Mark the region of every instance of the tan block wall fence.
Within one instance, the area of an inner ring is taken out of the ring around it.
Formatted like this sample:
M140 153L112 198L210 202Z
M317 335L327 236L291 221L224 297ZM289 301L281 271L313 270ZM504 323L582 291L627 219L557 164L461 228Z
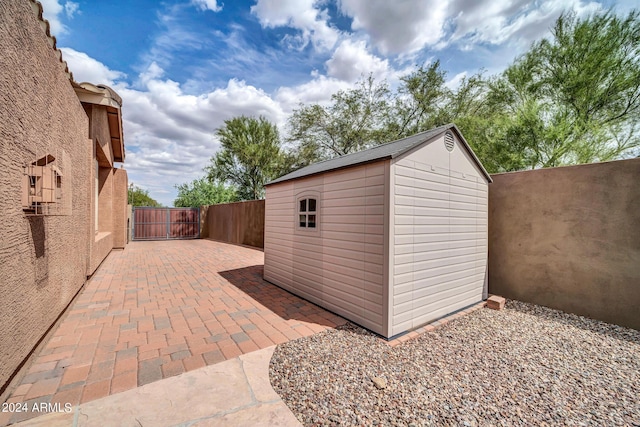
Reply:
M265 200L255 200L249 201L225 204L221 204L201 207L201 237L230 243L250 246L260 248L264 248L264 234Z
M63 67L34 14L28 1L2 1L0 5L0 52L0 170L0 325L0 395L10 377L67 305L86 280L90 216L90 174L92 148L88 140L88 119L64 71ZM21 202L23 166L35 160L36 156L54 149L64 149L69 159L70 170L64 174L66 190L72 191L71 214L63 216L28 216L22 211Z
M622 161L492 175L494 181L489 187L489 292L518 300L530 302L602 320L607 322L640 329L640 189L640 158Z

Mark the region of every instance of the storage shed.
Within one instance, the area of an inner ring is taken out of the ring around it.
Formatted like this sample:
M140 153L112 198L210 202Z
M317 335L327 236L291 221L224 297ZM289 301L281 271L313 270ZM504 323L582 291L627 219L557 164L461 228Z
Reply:
M488 207L488 185L492 180L455 125L451 124L359 152L310 165L270 182L266 187L265 213L264 276L266 280L388 338L418 327L486 298Z

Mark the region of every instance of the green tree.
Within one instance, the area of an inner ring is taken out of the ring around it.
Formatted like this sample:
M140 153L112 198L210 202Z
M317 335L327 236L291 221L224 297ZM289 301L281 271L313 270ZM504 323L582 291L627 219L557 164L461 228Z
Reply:
M510 114L498 100L491 90L494 78L486 78L482 69L474 75L462 77L456 88L450 89L445 85L447 73L441 69L439 61L435 61L428 68L421 67L401 78L401 83L395 96L393 112L389 115L388 134L394 139L408 136L449 123L456 123L488 171L493 172L523 169L523 164L519 145L505 138L499 138L509 123Z
M298 145L295 153L298 166L355 152L386 141L385 129L384 125L389 109L389 104L388 100L389 90L386 83L376 84L372 76L359 81L354 89L338 92L331 97L331 104L327 106L316 104L302 106L294 111L288 122L289 130L289 141L296 141Z
M624 18L607 11L579 20L573 12L563 13L553 27L551 36L533 44L527 52L519 57L500 75L486 77L483 72L463 78L457 88L451 89L446 86L446 74L437 60L427 67L421 67L401 78L397 92L391 93L385 84L376 85L371 77L360 82L356 88L333 95L330 106L312 105L299 107L289 119L290 140L299 142L289 163L296 167L320 160L346 154L452 122L456 123L489 172L499 172L610 160L640 154L640 13L634 10Z
M286 163L284 154L282 150L278 131L276 126L263 117L256 118L252 117L241 116L225 121L224 126L215 131L221 142L221 150L211 158L211 163L206 169L210 181L227 183L237 189L237 195L240 200L249 200L264 198L264 185L269 181L276 178L285 172Z
M174 186L178 191L178 195L174 202L174 207L197 207L238 201L238 195L234 188L225 186L223 183L214 183L205 178L201 178L192 181L191 183L186 183Z
M515 145L522 153L522 166L529 168L547 167L609 160L630 155L640 144L637 134L640 121L640 15L634 10L624 19L608 11L579 20L574 13L563 13L556 22L550 39L544 39L534 44L529 51L516 60L493 86L491 95L510 115L510 120L499 137Z
M448 93L441 115L443 123L455 123L461 131L470 145L489 173L520 170L526 168L527 163L525 150L527 135L517 135L513 133L513 126L516 115L512 107L513 103L505 98L505 93L500 89L501 79L494 77L486 78L481 70L476 74L462 79L458 87Z
M388 115L387 131L395 139L412 135L447 123L444 114L444 105L452 92L445 85L446 72L440 68L440 62L436 61L426 68L422 67L400 78L401 82L394 100L393 114Z
M131 183L128 189L128 203L132 205L137 207L141 206L158 207L163 206L155 200L149 196L148 190L141 189L141 188Z

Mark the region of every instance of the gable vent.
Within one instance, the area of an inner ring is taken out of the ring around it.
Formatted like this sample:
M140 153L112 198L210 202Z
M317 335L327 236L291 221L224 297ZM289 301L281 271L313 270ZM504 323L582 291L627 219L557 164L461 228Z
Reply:
M446 149L450 152L453 151L454 147L454 137L452 133L448 131L448 132L445 133L444 140Z

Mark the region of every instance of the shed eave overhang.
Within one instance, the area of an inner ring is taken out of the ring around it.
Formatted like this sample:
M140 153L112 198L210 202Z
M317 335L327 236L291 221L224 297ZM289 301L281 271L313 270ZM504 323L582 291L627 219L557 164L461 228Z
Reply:
M264 186L267 186L298 179L378 161L396 158L434 140L448 130L453 130L477 167L488 183L492 182L490 175L483 166L455 124L451 123L437 128L384 144L379 145L366 150L327 160L310 165L273 180Z
M336 167L328 170L315 172L303 175L304 176L289 178L291 179L277 179L269 182L264 185L266 186L275 185L299 179L311 177L319 175L325 173L338 171L348 169L352 167L360 166L379 162L392 159L394 156L390 155L386 155L386 156L351 164Z

